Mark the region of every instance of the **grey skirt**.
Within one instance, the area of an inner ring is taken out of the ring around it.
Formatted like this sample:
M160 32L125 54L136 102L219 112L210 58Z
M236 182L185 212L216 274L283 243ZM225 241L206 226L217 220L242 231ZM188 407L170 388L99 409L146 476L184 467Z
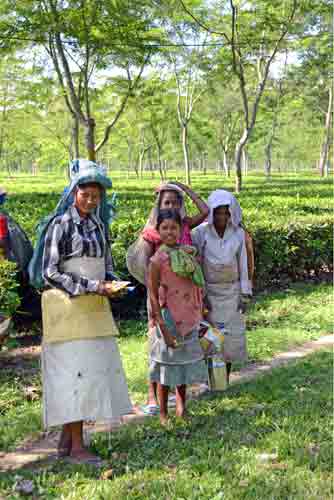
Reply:
M117 343L113 337L100 337L102 338L69 341L48 344L44 343L42 347L43 413L44 424L46 428L57 425L84 420L107 421L119 417L132 411L132 406L129 398L128 389Z
M206 364L204 360L202 360L182 365L168 365L151 360L149 370L150 381L173 387L181 385L185 385L197 383L205 383L208 379L208 373Z

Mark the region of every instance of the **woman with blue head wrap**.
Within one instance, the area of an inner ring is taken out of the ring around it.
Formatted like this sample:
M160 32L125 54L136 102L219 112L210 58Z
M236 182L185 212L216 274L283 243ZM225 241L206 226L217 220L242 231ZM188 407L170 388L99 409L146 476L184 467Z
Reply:
M65 191L55 211L43 226L35 254L42 254L42 268L41 273L46 289L42 296L43 334L42 361L44 417L45 427L63 425L59 446L60 456L70 455L75 460L92 462L97 459L83 447L83 420L105 421L130 412L131 408L126 381L117 344L114 338L118 331L111 312L108 298L114 294L116 284L112 281L113 269L109 241L110 208L106 199L106 189L111 188L111 182L103 168L91 161L77 160L72 165L72 177L70 186Z

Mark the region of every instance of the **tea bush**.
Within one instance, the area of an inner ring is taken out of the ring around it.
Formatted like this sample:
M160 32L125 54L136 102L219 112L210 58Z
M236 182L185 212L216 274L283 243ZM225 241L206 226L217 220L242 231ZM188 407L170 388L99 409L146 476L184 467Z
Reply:
M7 317L12 315L16 310L20 303L20 299L18 293L17 268L15 263L4 260L0 260L0 315Z
M238 197L243 210L245 225L254 238L256 266L256 286L262 288L278 281L283 277L297 279L332 267L332 206L332 194L331 181L311 175L295 175L273 176L273 181L268 184L261 175L248 176L245 182L245 188ZM118 193L118 216L111 226L113 253L117 271L123 278L128 277L125 260L125 254L128 247L136 238L147 219L154 200L154 187L159 183L159 179L126 179L118 172L111 174L115 189ZM42 175L38 177L21 176L14 179L0 178L0 183L5 185L9 192L7 208L27 232L34 242L35 236L35 227L39 220L53 210L66 183L65 179L58 176ZM193 189L205 198L215 189L223 188L232 190L233 179L227 179L220 174L209 172L206 176L199 174L193 176ZM170 174L171 179L181 176L178 171ZM190 212L194 210L192 203L187 200L187 206Z

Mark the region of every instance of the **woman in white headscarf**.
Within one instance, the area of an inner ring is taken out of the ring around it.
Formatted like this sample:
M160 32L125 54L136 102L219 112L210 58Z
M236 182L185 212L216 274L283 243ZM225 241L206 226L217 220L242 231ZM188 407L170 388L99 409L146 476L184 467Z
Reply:
M224 190L216 190L208 197L209 214L208 221L193 230L192 235L193 244L197 247L201 255L206 284L207 301L209 311L208 320L224 331L224 354L226 363L228 383L233 361L244 361L247 357L245 330L245 324L243 314L252 292L251 277L252 262L248 262L246 240L248 235L241 227L242 212L239 204L235 197L229 192Z

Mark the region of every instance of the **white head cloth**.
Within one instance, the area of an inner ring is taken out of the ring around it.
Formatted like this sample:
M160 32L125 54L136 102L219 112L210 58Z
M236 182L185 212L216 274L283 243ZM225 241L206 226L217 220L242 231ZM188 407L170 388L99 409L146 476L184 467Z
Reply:
M242 218L242 211L240 206L237 200L232 193L221 189L213 191L208 198L208 204L210 212L209 211L208 222L209 224L213 224L213 215L214 209L220 206L228 206L230 214L230 222L234 227L238 227L240 225Z

